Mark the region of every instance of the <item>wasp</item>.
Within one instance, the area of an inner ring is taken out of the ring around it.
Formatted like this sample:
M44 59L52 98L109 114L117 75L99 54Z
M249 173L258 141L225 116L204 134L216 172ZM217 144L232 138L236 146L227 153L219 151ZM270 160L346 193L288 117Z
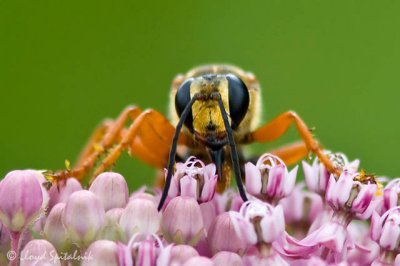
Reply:
M158 208L162 208L167 196L175 162L184 160L193 155L205 161L215 163L218 176L218 190L223 191L230 183L233 171L242 200L248 200L242 182L244 161L243 146L255 142L270 142L279 138L294 124L302 140L270 152L282 158L285 163L290 164L297 162L311 153L315 154L330 172L339 174L340 169L331 162L303 120L293 110L283 113L265 125L259 126L262 107L260 84L253 74L231 65L215 65L198 66L183 75L179 75L173 80L170 93L169 119L153 109L143 110L135 106L129 106L114 120L105 120L94 132L74 168L70 170L54 173L55 180L61 180L70 176L81 179L93 170L92 182L96 176L113 166L123 151L128 151L130 155L139 159L159 169L167 169L167 175L164 183L164 176L158 178L165 184Z

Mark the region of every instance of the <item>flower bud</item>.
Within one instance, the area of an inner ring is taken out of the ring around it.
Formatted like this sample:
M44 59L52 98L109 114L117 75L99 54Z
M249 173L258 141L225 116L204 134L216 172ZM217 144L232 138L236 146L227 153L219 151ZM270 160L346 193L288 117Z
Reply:
M105 211L98 197L91 192L86 190L82 190L73 193L69 198L67 202L62 216L62 220L69 234L72 241L84 246L88 246L91 242L95 240L96 236L103 226L105 221Z
M221 251L227 251L237 253L240 255L243 255L249 246L256 243L257 237L252 224L247 221L241 216L237 212L229 211L231 212L222 213L216 218L211 226L207 236L209 245L213 255Z
M50 197L49 207L51 208L58 203L66 203L68 199L71 194L77 191L82 190L82 187L79 181L75 178L68 178L57 186L55 185L52 186L49 191Z
M99 234L98 239L110 240L115 241L124 241L126 240L125 235L119 223L120 219L121 216L124 211L124 209L120 208L114 208L106 212L105 217L105 224L101 230Z
M173 261L179 264L182 264L188 260L193 257L198 256L198 252L192 247L188 245L175 245L177 246L173 246L171 252L171 261Z
M89 190L98 196L103 204L105 211L114 208L124 208L128 201L129 195L128 190L128 186L123 176L117 173L111 172L105 172L99 175L98 175L90 187Z
M190 259L183 264L183 266L199 266L197 265L206 266L214 266L214 264L212 260L206 257L198 256Z
M161 225L161 229L166 240L171 243L181 244L196 245L204 233L204 225L200 207L196 200L190 197L179 196L171 200L167 206L162 216Z
M294 187L298 168L297 165L290 173L283 161L279 158L271 154L264 154L259 159L256 165L249 162L245 164L245 172L246 178L245 183L247 192L252 195L264 201L271 202L275 202L289 195L292 191Z
M198 160L194 157L190 157L185 163L178 163L176 166L176 171L172 178L170 187L168 195L172 198L178 196L185 196L195 198L199 203L211 201L214 196L217 182L216 168L214 164L205 165L202 161ZM167 176L167 170L164 175Z
M0 221L11 231L16 232L20 232L32 223L45 209L45 198L40 181L44 178L39 171L29 170L17 170L8 173L4 179L0 183Z
M232 252L222 251L214 255L212 259L214 263L214 266L228 266L226 265L235 266L241 266L243 265L242 258L237 254Z
M61 265L59 258L55 249L51 243L45 240L41 239L35 239L27 243L21 253L20 260L20 266L48 265L58 266Z
M64 211L65 207L65 203L57 203L51 210L46 221L44 228L44 237L52 243L58 251L62 252L68 250L71 244L69 240L69 235L67 230L62 220L62 215Z
M138 198L130 201L124 210L121 216L119 223L124 233L125 233L126 239L130 239L135 233L153 234L158 232L160 225L160 213L159 215L156 205L152 201Z
M107 240L99 240L92 243L88 248L85 253L84 258L82 262L82 266L119 266L118 254L118 250L117 245L115 242Z

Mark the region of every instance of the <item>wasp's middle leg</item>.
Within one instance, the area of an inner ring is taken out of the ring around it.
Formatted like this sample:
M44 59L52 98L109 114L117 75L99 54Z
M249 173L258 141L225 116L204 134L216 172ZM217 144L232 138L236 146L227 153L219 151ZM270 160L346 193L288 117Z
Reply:
M267 124L258 129L249 135L248 141L257 141L261 142L272 141L278 138L284 134L288 129L290 125L295 124L298 131L308 150L317 155L319 159L325 166L329 171L338 175L340 174L340 170L333 164L317 142L312 135L307 126L304 122L295 112L290 111L282 114Z

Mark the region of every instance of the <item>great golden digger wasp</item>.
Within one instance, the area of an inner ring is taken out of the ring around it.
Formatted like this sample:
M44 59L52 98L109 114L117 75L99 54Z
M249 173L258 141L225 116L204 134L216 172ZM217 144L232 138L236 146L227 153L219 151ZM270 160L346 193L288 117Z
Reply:
M152 109L142 110L135 106L130 106L125 109L116 120L106 120L95 130L74 168L70 170L58 172L53 175L55 182L72 176L81 180L92 172L90 183L101 173L113 165L123 151L127 150L129 154L159 169L167 168L167 176L164 184L164 176L160 177L160 183L165 185L159 205L161 210L167 195L173 172L175 161L182 161L193 155L207 162L212 162L216 165L218 177L218 190L223 191L230 183L230 178L233 170L240 195L245 202L247 198L242 183L242 166L246 159L243 155L242 150L243 145L255 142L267 142L274 141L285 133L291 124L295 125L302 141L271 152L283 159L285 163L291 164L307 156L310 152L315 154L330 172L338 174L340 170L331 162L318 143L313 137L308 127L298 115L291 111L285 112L263 126L258 127L261 108L260 86L254 75L231 65L205 65L193 69L184 75L179 75L173 80L170 92L170 98L169 119L165 118L162 114ZM127 121L131 121L130 126L125 128ZM97 167L97 161L104 156Z

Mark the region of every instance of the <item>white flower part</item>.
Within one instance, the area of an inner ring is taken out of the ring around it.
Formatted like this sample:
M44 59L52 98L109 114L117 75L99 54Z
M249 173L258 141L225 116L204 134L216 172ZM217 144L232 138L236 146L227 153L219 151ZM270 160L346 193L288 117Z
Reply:
M257 241L257 236L255 231L251 223L241 215L238 212L230 211L228 213L230 217L231 223L239 239L241 239L249 244L255 244Z
M266 153L262 155L257 162L256 166L261 170L267 169L268 170L280 164L283 165L285 165L285 163L278 157L274 155L269 153Z
M250 201L243 204L240 210L240 214L249 222L253 222L253 219L257 217L261 218L260 222L261 234L259 238L268 243L271 243L277 239L284 231L285 222L284 219L283 207L279 205L275 207L267 203L260 201L256 200L254 201Z
M394 178L396 179L392 179L390 182L389 181L385 187L385 189L391 189L397 192L397 193L400 192L400 178Z

